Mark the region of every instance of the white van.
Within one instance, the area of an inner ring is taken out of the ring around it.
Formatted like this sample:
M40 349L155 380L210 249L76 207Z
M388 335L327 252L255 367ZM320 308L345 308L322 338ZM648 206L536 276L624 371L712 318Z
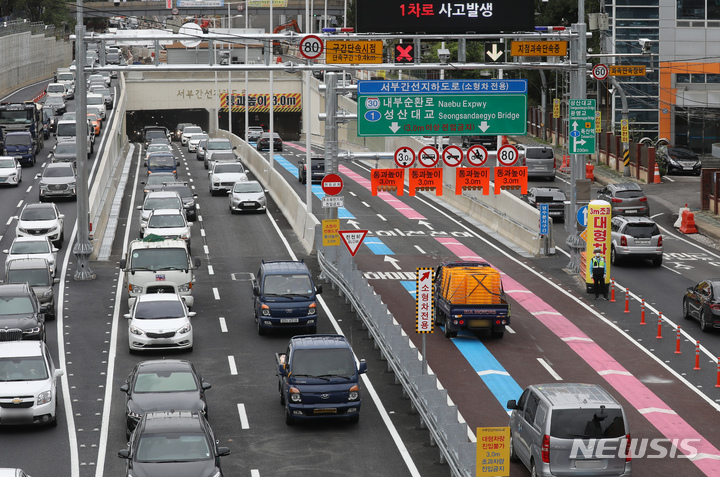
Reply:
M60 120L57 124L55 133L54 134L58 143L65 141L76 141L76 125L75 120ZM87 150L88 157L89 159L94 150L94 134L92 126L88 123L87 134Z

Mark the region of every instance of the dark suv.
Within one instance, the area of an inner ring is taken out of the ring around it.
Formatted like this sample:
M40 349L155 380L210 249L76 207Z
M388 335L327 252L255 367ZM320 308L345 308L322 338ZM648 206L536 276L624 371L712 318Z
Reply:
M615 184L609 184L598 192L598 199L607 201L611 204L612 216L621 215L646 216L650 215L649 207L647 198L645 194L638 184L634 183L619 183Z
M539 209L539 204L548 204L549 216L555 219L564 220L565 201L567 200L565 193L559 187L533 187L528 190L528 194L523 198L532 206Z
M45 318L35 294L27 283L20 284L0 284L0 341L11 341L22 339L45 340Z
M488 151L497 149L497 136L493 135L487 136L476 135L472 136L461 136L462 147L467 148L473 145L481 145L485 147Z
M325 174L325 161L324 157L312 157L311 160L311 173L310 171L311 182L316 183L321 182ZM299 161L298 162L298 181L304 184L307 182L307 167L304 159Z
M195 221L197 217L196 200L198 196L197 194L193 192L187 182L169 182L162 185L161 190L168 191L176 191L182 200L183 206L186 213L187 220L191 221Z

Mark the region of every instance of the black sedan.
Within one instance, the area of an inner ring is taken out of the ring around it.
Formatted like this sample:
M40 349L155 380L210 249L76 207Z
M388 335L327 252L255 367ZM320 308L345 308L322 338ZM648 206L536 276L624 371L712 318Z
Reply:
M270 133L265 131L257 141L256 149L259 151L266 150L270 150ZM273 133L273 151L283 151L283 142L278 133Z
M145 413L153 411L160 411L176 409L200 412L207 416L207 405L204 392L212 386L203 380L190 362L183 360L149 360L138 363L119 389L126 394L126 433L129 437Z
M706 332L713 328L720 328L720 278L703 281L693 287L688 288L683 299L683 317L686 319L697 319L700 323L700 327L703 332Z
M564 220L566 195L559 187L533 187L528 190L528 194L522 198L534 207L538 209L540 204L548 204L549 216L556 220Z
M127 461L126 475L187 477L210 476L223 476L220 466L220 457L230 454L230 449L226 447L219 447L211 429L202 413L186 411L147 412L138 425L137 429L133 434L127 448L119 451L117 455Z
M674 173L682 173L687 174L700 175L702 171L702 164L700 158L690 149L684 146L669 146L659 148L657 158L659 165L664 168L667 174Z

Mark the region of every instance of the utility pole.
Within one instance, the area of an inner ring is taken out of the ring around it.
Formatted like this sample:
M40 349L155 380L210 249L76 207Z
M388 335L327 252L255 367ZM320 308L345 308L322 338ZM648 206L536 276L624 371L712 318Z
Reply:
M76 260L76 270L74 276L74 280L91 280L97 277L90 269L89 260L92 250L92 245L89 239L89 212L87 142L88 127L87 122L87 100L86 96L87 88L85 76L85 53L84 36L85 30L84 25L82 1L76 0L77 14L77 23L75 35L76 77L76 145L77 169L77 227L78 231L73 250Z

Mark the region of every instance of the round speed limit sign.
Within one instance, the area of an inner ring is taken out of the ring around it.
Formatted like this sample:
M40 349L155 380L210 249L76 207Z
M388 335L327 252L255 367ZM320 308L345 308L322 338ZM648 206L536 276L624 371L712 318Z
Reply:
M484 146L480 145L474 145L469 147L466 154L467 160L471 165L476 166L483 166L487 162L488 156L488 151Z
M300 42L300 52L303 57L307 59L316 59L323 53L324 47L322 39L315 35L306 35Z
M415 161L416 157L415 152L410 148L406 147L402 147L397 149L394 155L394 160L397 166L402 168L406 168L412 166Z
M594 79L599 80L606 80L609 74L609 70L607 66L603 64L598 64L593 67L592 71L592 75Z
M510 166L514 165L517 161L519 157L518 149L514 145L506 144L498 149L497 154L497 159L499 164L505 166Z

